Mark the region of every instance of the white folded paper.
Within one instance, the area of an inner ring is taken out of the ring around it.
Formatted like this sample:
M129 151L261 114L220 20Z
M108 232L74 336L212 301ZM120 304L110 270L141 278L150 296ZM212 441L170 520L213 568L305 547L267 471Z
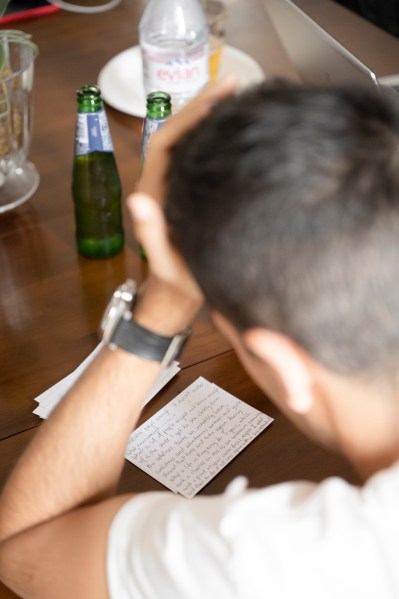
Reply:
M34 399L40 404L33 411L33 413L44 419L48 418L50 413L79 377L101 348L103 344L101 342L78 367L71 373L40 395ZM180 370L178 362L174 361L169 367L162 371L159 377L150 391L145 400L143 406L147 403L175 376Z

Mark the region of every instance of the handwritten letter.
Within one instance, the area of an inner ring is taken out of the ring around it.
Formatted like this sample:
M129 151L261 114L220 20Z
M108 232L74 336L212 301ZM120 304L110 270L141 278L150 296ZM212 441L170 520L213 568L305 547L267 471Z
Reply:
M125 456L131 462L173 491L191 499L202 488L259 434L274 420L250 406L217 386L200 377L162 409L131 434Z

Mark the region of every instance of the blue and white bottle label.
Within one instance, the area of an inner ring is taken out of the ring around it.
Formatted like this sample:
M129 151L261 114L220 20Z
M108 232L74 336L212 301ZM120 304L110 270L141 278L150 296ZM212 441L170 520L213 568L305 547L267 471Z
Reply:
M166 118L154 119L155 118L146 117L144 123L142 139L141 154L142 158L145 159L147 155L150 141L151 138L154 133L159 130L166 120Z
M75 156L85 155L94 151L107 152L113 152L113 147L109 129L104 108L99 111L92 113L86 113L78 112L77 116L75 146Z

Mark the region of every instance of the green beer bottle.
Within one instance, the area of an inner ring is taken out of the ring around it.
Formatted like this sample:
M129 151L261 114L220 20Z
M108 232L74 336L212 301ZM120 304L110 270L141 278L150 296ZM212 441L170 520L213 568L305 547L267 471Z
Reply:
M160 91L156 91L148 94L146 100L146 116L143 123L142 136L140 164L140 171L142 170L149 146L152 135L159 130L166 120L172 113L171 97L168 93ZM141 257L146 259L146 253L142 246L139 246L139 252Z
M77 90L77 114L72 183L72 193L75 211L77 248L80 254L89 258L107 258L117 253L123 248L124 238L121 204L121 185L114 154L112 142L99 87L92 85L86 85Z
M141 153L141 168L142 168L149 146L152 135L161 127L172 112L171 103L171 97L168 93L160 91L148 93L146 101L146 116L143 124Z

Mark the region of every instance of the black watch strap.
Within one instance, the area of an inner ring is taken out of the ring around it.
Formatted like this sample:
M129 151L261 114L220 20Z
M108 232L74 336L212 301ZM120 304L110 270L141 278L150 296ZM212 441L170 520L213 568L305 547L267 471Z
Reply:
M174 338L158 335L136 323L132 320L127 320L121 318L112 334L111 343L128 351L147 359L162 362Z

